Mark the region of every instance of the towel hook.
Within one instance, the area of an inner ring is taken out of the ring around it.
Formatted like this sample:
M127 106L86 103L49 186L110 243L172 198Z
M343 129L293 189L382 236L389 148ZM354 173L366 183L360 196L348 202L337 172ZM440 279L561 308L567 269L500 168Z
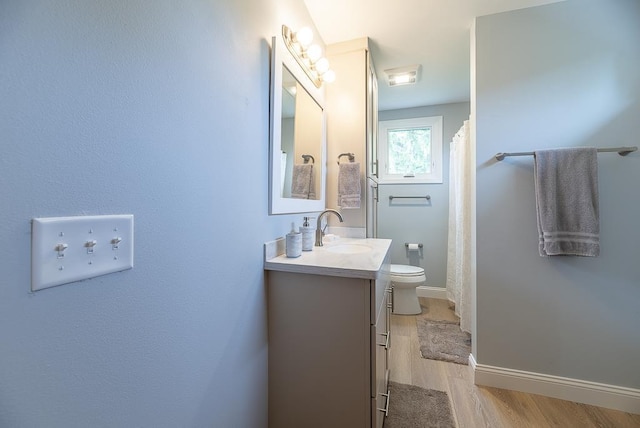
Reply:
M315 162L315 160L313 156L312 155L308 155L304 154L306 155L301 155L301 156L304 160L304 164L308 164L309 160L310 158L311 160L313 165Z
M355 161L355 157L354 153L343 153L338 156L338 159L337 163L340 164L340 158L344 156L348 156L349 162L353 163Z

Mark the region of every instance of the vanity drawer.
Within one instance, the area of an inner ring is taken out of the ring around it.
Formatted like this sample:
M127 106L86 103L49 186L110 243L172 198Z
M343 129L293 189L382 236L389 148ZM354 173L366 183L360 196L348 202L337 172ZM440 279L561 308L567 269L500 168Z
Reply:
M372 295L371 302L371 325L376 324L377 316L382 305L383 305L383 301L386 297L385 295L390 287L390 272L389 255L387 254L380 272L378 279L371 281L372 285L371 290Z
M389 374L388 363L389 349L391 341L389 325L389 305L387 304L389 297L389 293L385 293L378 312L376 320L376 324L372 326L372 347L371 354L372 358L371 365L371 371L372 423L372 427L377 428L383 426L385 417L388 410L390 396L389 398L388 383Z
M371 343L371 397L374 398L378 397L380 393L386 393L386 381L388 365L388 354L391 342L391 333L389 329L387 299L388 293L385 293L382 304L378 310L376 324L371 327L372 336Z

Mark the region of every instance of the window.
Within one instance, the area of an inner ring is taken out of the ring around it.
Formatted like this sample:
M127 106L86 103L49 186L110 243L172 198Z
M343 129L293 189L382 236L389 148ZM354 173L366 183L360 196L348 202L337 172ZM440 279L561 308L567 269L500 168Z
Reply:
M381 183L442 183L443 160L442 151L442 116L382 121L379 124L379 160L381 168L379 179Z

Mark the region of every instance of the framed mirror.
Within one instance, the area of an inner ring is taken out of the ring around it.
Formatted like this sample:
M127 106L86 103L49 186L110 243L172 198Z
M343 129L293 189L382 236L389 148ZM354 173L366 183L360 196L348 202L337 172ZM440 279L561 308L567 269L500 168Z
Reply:
M326 155L326 121L324 109L324 90L315 86L286 47L281 37L273 37L272 42L270 98L270 193L269 214L285 214L323 211L325 207Z

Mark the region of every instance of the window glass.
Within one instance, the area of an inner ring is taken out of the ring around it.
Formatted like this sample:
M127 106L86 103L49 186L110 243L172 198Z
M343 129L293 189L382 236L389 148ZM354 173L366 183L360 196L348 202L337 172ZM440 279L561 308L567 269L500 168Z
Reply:
M396 183L442 183L442 116L384 121L380 121L379 161L382 166L382 170L379 178L381 182Z
M388 130L387 138L388 140L389 163L388 168L390 174L410 174L412 173L427 174L431 172L431 127L421 127L419 128L393 129Z

